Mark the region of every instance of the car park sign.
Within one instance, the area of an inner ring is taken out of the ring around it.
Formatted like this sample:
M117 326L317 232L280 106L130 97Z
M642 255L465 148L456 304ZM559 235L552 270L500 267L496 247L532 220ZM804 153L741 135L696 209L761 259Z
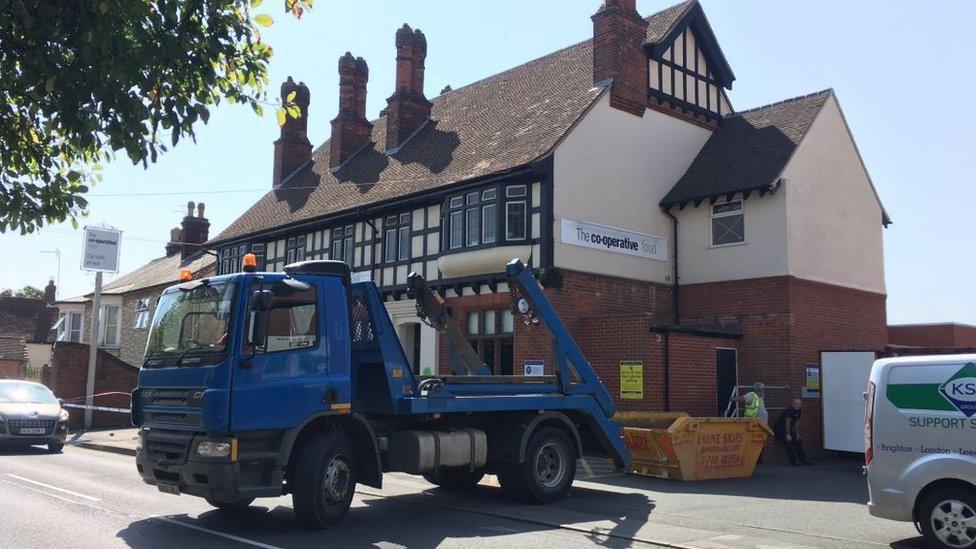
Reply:
M121 232L115 229L85 226L82 265L82 270L91 271L117 273L119 269L119 256L121 236Z

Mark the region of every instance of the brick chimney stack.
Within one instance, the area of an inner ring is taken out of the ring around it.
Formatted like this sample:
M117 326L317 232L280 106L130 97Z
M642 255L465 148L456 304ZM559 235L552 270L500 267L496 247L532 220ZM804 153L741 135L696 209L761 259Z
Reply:
M44 289L44 295L45 303L52 306L56 303L56 286L54 281L52 277Z
M209 222L204 215L206 206L202 203L196 205L191 201L187 203L187 215L183 218L179 250L183 259L193 254L203 248L199 245L207 241L209 237ZM171 248L167 244L167 254L168 256ZM194 215L194 208L196 208L196 215Z
M365 118L367 84L369 71L366 61L361 57L355 58L347 51L339 60L338 69L340 79L339 112L336 118L331 121L332 131L330 142L330 169L337 168L370 142L372 124Z
M294 103L301 111L300 116L296 118L287 117L284 125L280 126L280 138L274 142L274 162L273 185L277 186L296 170L306 163L311 160L312 145L307 136L308 109L310 102L310 91L303 82L296 83L290 75L280 88L280 94L283 104L291 93L295 93Z
M647 105L648 81L648 59L644 47L648 22L640 16L636 8L636 0L605 0L598 12L592 16L594 30L593 51L593 79L595 84L613 80L610 95L610 106L642 117Z
M426 38L420 29L413 30L405 23L396 33L395 43L397 52L396 89L393 95L388 98L387 116L386 147L388 151L395 150L430 119L432 105L424 96L424 76L427 47Z

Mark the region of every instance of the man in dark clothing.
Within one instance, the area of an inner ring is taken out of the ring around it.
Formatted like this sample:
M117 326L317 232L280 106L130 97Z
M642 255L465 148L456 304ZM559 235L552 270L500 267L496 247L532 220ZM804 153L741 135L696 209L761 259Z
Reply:
M779 416L773 427L775 437L783 444L787 451L790 461L793 466L807 465L813 465L807 459L797 428L797 424L801 416L802 401L795 398L792 402Z

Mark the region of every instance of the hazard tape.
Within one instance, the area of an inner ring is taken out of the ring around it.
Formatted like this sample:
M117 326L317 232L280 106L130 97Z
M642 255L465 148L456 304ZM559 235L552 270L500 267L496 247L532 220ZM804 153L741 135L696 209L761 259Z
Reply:
M89 409L95 411L99 411L123 413L130 414L132 409L124 408L101 406L89 406L82 404L65 403L61 405L64 408Z

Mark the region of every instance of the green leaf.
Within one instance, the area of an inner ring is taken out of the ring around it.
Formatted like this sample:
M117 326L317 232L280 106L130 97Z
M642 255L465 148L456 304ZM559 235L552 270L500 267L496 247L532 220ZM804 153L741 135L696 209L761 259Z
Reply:
M52 93L54 89L55 83L55 78L52 76L47 79L45 83L45 91L48 93Z
M278 126L282 126L286 123L287 115L285 108L279 108L277 111L277 116Z
M109 11L109 5L107 1L102 1L99 5L98 7L100 12L104 15L105 14Z
M256 23L260 25L265 27L269 27L273 25L274 21L270 15L266 14L258 14L254 19Z
M257 8L258 7L262 4L263 0L251 0L249 5L253 8Z
M293 90L286 97L286 102L289 103L295 102L294 101L297 95L297 91Z

